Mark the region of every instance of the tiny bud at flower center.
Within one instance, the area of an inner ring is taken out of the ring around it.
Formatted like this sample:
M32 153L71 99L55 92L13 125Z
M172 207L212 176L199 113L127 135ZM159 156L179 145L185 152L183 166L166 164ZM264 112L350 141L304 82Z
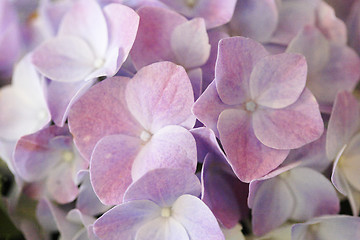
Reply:
M99 68L103 66L105 62L104 59L100 58L97 58L94 62L94 66L95 68Z
M162 208L161 211L161 216L164 217L170 217L171 215L171 209L169 208Z
M195 5L197 1L198 0L185 0L187 6L191 8L193 8Z
M247 111L253 112L255 111L257 106L255 102L251 101L247 101L249 102L246 102L245 107Z
M140 139L145 142L149 141L152 135L148 132L144 130L140 135Z

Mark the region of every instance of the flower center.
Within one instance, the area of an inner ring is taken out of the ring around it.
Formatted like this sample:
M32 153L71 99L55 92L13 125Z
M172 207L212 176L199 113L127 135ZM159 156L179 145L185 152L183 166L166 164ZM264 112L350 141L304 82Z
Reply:
M71 162L74 158L74 153L68 150L67 150L63 152L62 157L65 162Z
M161 216L166 218L171 216L171 208L167 207L163 208L161 210Z
M149 141L152 135L148 131L144 130L145 131L142 131L140 135L140 139L145 142Z
M185 2L188 7L193 8L197 2L197 0L185 0Z
M257 106L255 102L251 101L247 101L249 102L246 102L245 107L247 111L253 112L255 111Z
M103 66L105 62L103 58L97 58L94 62L94 67L97 68L97 69L102 67Z

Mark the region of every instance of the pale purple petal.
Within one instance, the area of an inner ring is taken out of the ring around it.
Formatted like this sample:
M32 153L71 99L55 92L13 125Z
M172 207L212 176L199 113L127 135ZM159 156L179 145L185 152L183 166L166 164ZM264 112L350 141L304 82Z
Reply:
M150 171L141 178L132 184L128 189L125 194L124 198L124 202L145 199L154 202L161 207L170 207L181 195L188 194L196 196L200 196L201 186L199 180L194 173L186 170L180 169L161 168Z
M184 68L169 62L158 62L150 65L141 69L128 83L125 91L127 104L131 113L144 128L152 133L156 133L161 128L167 125L182 125L188 128L192 128L195 122L195 118L191 113L191 107L194 101L192 86Z
M72 202L77 197L79 190L72 177L72 169L70 163L66 162L62 162L55 168L53 168L53 171L48 172L48 177L46 181L47 190L52 198L57 202L61 204Z
M251 121L251 117L246 111L230 109L222 112L219 118L218 127L221 141L230 163L234 171L240 180L245 182L249 182L254 179L260 178L281 164L289 153L289 150L279 150L267 147L258 140L253 131Z
M322 135L324 128L323 120L322 120L316 100L309 90L306 88L297 101L293 104L285 108L277 109L264 108L256 110L253 114L253 122L254 132L256 136L261 142L267 146L279 149L291 149L298 148L306 144L316 140Z
M69 113L69 128L74 137L74 141L80 152L85 159L90 159L92 151L98 141L105 136L115 134L124 134L134 136L139 136L142 129L129 111L125 99L125 90L127 83L131 79L119 77L112 77L114 78L109 78L95 85L73 105Z
M197 100L194 104L192 108L192 112L197 118L200 121L206 126L213 130L216 136L220 136L219 135L217 128L218 117L222 111L228 108L228 107L220 98L218 94L216 88L216 84L214 80L207 88L204 92Z
M138 240L146 240L150 239L155 240L180 240L178 239L185 240L189 240L188 234L182 225L175 220L176 219L170 218L159 217L146 223L140 227L136 234L135 239Z
M194 94L194 100L198 99L202 92L203 88L202 73L202 69L200 68L196 68L187 72L188 75L191 82Z
M241 37L233 37L231 38L222 39L219 43L218 56L215 68L215 77L216 87L221 100L225 103L230 105L243 103L246 100L250 98L249 93L249 85L250 75L257 62L262 58L268 55L268 53L262 45L253 40Z
M272 108L284 108L295 102L299 97L305 87L307 70L307 66L304 56L297 54L290 54L284 53L265 57L257 62L250 76L250 92L251 98L260 105Z
M161 208L154 203L150 201L146 200L139 200L125 203L115 207L107 212L98 219L94 224L93 228L95 233L100 239L105 240L131 240L135 239L136 233L141 226L147 222L160 216Z
M243 183L237 178L224 158L213 153L208 153L204 161L202 172L202 181L203 187L202 200L212 211L218 220L227 228L232 228L239 222L240 218L246 216L247 211L246 206L248 188L248 184Z
M177 63L181 65L186 69L190 69L192 68L199 67L206 63L210 53L210 48L209 39L206 31L204 19L200 18L196 18L181 24L175 27L171 34L170 44L175 56Z
M41 224L48 224L48 218L43 219L43 214L49 212L47 213L51 215L48 217L52 217L54 222L55 222L57 230L60 232L61 238L66 239L72 239L76 234L82 227L80 224L76 224L69 222L66 218L66 212L53 204L49 200L45 199L41 199L38 204L36 212L37 216L40 221Z
M261 42L266 41L271 37L277 26L278 22L278 9L275 0L241 0L243 1L238 1L235 10L234 15L230 22L231 30L237 34L254 39Z
M187 194L183 195L176 200L172 207L172 217L180 223L186 230L189 236L193 240L200 240L204 239L213 240L225 240L224 236L212 212L201 200L196 197Z
M296 168L290 171L287 179L287 183L291 191L296 202L292 213L291 218L298 221L304 221L314 217L329 214L335 214L339 212L340 208L339 200L336 192L331 183L321 174L314 170L307 168Z
M124 135L113 135L102 138L95 147L91 157L90 170L90 177L92 185L97 196L98 196L102 203L109 205L120 204L123 200L123 195L128 186L132 183L131 170L133 162L141 147L141 140L137 138Z
M54 81L49 80L46 88L47 92L47 101L52 118L56 125L63 126L67 118L70 109L74 102L84 94L95 82L95 80L85 81L81 81L70 83L66 83Z
M14 153L14 163L17 171L20 176L24 179L28 181L37 181L45 177L49 172L53 168L62 160L62 151L65 149L58 149L53 147L49 141L49 140L54 138L58 136L64 136L69 135L67 127L60 128L55 126L51 126L33 134L22 137L17 143Z
M82 178L81 181L82 182L79 191L78 197L76 203L76 208L80 210L83 213L87 215L92 216L105 212L109 207L102 204L96 195L91 184L90 180L89 171L87 170L79 172L78 176Z
M133 180L137 180L148 171L157 168L178 168L185 169L190 172L195 172L197 160L196 145L195 141L192 135L189 131L182 127L174 125L170 125L161 129L155 134L151 138L148 142L144 142L141 150L136 157L133 163L131 173Z
M52 80L64 82L74 82L84 80L95 68L94 64L95 58L91 49L87 43L80 38L72 36L63 36L56 38L50 39L44 42L35 49L32 55L32 59L33 63L41 73Z
M254 234L258 235L262 235L278 227L286 221L290 217L292 212L295 205L295 200L293 195L291 191L285 181L280 178L274 178L264 181L256 182L252 182L251 185L257 184L256 193L252 192L255 196L251 205L250 206L252 209L252 220L253 230Z
M166 60L171 61L175 61L175 56L171 47L171 32L179 25L186 22L186 18L177 13L167 9L151 7L144 7L139 9L138 13L140 17L140 22L138 31L135 42L130 54L136 68L139 69L149 64L160 61Z
M106 56L106 61L104 64L104 68L108 69L107 76L112 76L116 74L120 67L125 61L129 54L130 50L134 43L139 23L139 16L131 9L127 7L120 4L113 4L105 6L103 10L108 23L109 35L109 44Z
M352 6L352 8L347 20L348 35L349 40L348 41L350 46L359 54L360 54L360 15L360 3L359 1L355 1Z
M304 223L298 223L293 226L292 231L291 239L296 240L302 240L317 239L322 240L333 239L352 240L360 238L360 218L343 215L336 215L334 216L327 216L316 218ZM313 230L316 229L316 231Z
M102 58L105 54L105 52L108 46L108 32L106 20L103 13L101 8L98 4L96 0L79 0L74 3L71 8L66 14L63 18L60 26L58 35L62 37L65 36L75 36L85 41L92 50L96 58Z
M328 127L326 148L328 159L334 159L343 146L343 145L348 143L353 134L358 130L359 126L359 117L360 115L358 102L354 96L349 92L343 91L338 94L335 100L333 110L329 122Z

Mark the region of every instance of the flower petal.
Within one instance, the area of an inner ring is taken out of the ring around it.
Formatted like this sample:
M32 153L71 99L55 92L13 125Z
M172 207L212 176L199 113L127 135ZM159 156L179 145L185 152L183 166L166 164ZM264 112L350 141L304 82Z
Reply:
M209 39L206 31L204 19L200 18L196 18L176 26L171 34L171 41L170 43L176 58L178 64L182 65L185 69L189 69L201 66L206 63L210 53L210 48Z
M308 89L305 89L304 91L296 102L285 108L277 109L264 108L256 110L253 114L253 122L254 132L256 136L264 145L278 149L293 149L298 148L319 138L323 134L324 126L319 110L318 105L314 97Z
M155 134L151 138L144 146L135 159L131 170L133 179L136 180L150 170L157 168L178 168L185 169L190 172L195 172L197 160L196 145L195 141L191 133L187 130L180 126L170 125L172 126L167 126L161 129Z
M302 55L283 53L284 54L273 55L265 57L258 61L253 70L250 77L250 95L253 100L260 105L272 108L283 108L295 102L299 97L305 87L307 70L307 65L305 59Z
M254 183L261 185L256 188L257 190L255 194L254 192L251 194L255 195L251 208L252 208L252 222L254 234L258 235L262 235L278 227L286 221L290 217L292 212L295 205L295 200L288 186L284 180L280 178L273 178L268 180L251 183L253 185Z
M119 77L112 77L114 78L109 78L95 85L80 98L71 108L69 114L69 128L74 137L74 141L80 152L85 159L90 159L91 154L96 143L104 136L116 134L124 134L132 136L139 136L142 130L141 126L137 122L131 114L128 109L125 98L125 90L127 83L131 79Z
M241 37L223 38L219 43L218 55L215 70L215 76L216 88L222 101L227 104L231 105L236 104L241 104L250 97L249 88L250 75L257 62L262 58L268 55L268 53L262 45L251 39Z
M219 118L218 125L221 143L222 143L232 168L237 176L241 181L248 182L254 179L260 178L281 164L289 153L289 150L279 150L267 147L258 140L253 131L251 123L251 116L249 116L247 112L237 109L229 109L222 112Z
M150 239L155 240L179 240L177 239L185 240L189 240L189 236L183 226L171 217L167 218L159 217L146 223L140 227L135 236L135 240L146 240Z
M187 194L179 197L173 205L172 208L172 217L176 220L181 223L186 230L189 236L193 240L199 240L203 239L214 240L225 240L224 236L214 216L211 211L201 200L196 197Z
M132 164L141 147L141 140L137 138L124 135L111 135L103 138L97 143L91 156L90 169L90 178L94 191L102 203L109 205L120 204L123 200L123 195L128 187L132 183L131 172Z
M182 125L188 128L192 128L195 122L195 118L191 113L191 107L194 101L192 86L186 72L182 67L169 62L158 62L150 65L141 69L137 73L127 85L126 90L126 101L129 109L132 114L144 128L152 133L154 133L166 125Z
M100 239L105 240L131 240L135 239L136 233L141 226L147 222L152 220L159 216L161 210L159 206L152 202L147 200L139 200L122 204L113 208L100 217L99 219L95 221L93 229L95 233Z
M95 57L91 49L87 43L80 38L72 36L63 36L61 37L53 38L44 42L35 49L32 56L33 63L41 73L52 80L64 82L74 82L83 80L95 69L94 65Z
M348 143L351 137L358 131L359 125L359 121L360 113L359 104L355 97L350 93L346 91L339 92L335 100L331 116L329 122L328 126L326 147L327 155L329 159L334 159L343 146Z
M150 200L155 203L161 207L170 207L175 201L178 197L184 194L188 194L196 196L200 196L201 186L199 180L194 173L186 170L181 169L159 168L148 172L142 177L131 185L126 192L124 198L124 202L145 199Z
M63 18L59 28L58 36L75 36L81 39L87 43L94 53L94 57L103 57L108 46L108 32L106 20L103 13L101 8L95 0L79 0L74 3L70 9Z

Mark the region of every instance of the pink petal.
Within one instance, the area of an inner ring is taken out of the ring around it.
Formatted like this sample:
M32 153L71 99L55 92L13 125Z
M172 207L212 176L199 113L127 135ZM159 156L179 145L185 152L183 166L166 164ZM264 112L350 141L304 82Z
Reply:
M182 67L169 62L158 62L150 65L141 69L132 79L128 84L126 88L126 101L131 113L144 128L152 133L167 125L182 125L188 128L192 128L195 122L195 118L191 113L191 107L194 101L192 87L189 79L185 71Z
M217 128L218 117L222 111L228 108L228 105L222 102L217 92L216 87L215 81L213 81L204 92L197 100L194 104L192 108L192 112L197 118L200 121L206 126L213 130L216 136L220 136L219 135Z
M332 113L329 122L328 127L326 148L328 159L334 159L343 146L343 145L348 143L350 139L355 133L358 129L359 125L359 117L360 115L358 102L354 96L349 92L343 91L338 94L335 100Z
M131 51L131 57L136 68L139 69L147 65L155 62L167 60L170 61L174 61L175 57L171 45L171 34L175 27L186 22L185 18L179 14L168 9L151 7L144 7L139 9L138 13L140 17L140 22L138 31L134 45Z
M360 39L360 23L359 25L360 19L360 2L356 1L352 4L351 10L347 18L347 25L349 42L349 46L353 48L357 53L360 53L360 43L359 45Z
M219 118L218 125L221 143L222 143L230 163L235 173L240 180L246 182L250 182L251 180L259 178L274 169L282 163L288 154L290 150L279 150L267 147L258 140L253 131L251 121L251 116L249 116L247 112L237 109L229 109L222 112Z
M298 99L304 88L306 81L307 67L305 59L302 55L296 54L291 54L283 53L285 54L274 55L265 57L258 61L253 70L250 77L250 93L253 100L260 105L272 108L283 108L293 103Z
M107 212L98 219L94 224L93 228L95 233L100 239L105 240L131 240L135 239L136 233L141 226L147 222L152 220L159 216L161 209L154 203L150 201L146 200L137 200L139 201L128 202L115 207Z
M108 23L109 35L109 44L106 59L104 66L106 68L108 68L107 76L112 76L116 74L120 67L125 61L128 56L131 49L134 43L139 24L139 17L131 8L124 6L120 4L111 4L106 6L105 6L103 10L105 14L106 19Z
M236 6L234 15L231 20L230 25L232 30L239 35L248 37L257 40L261 42L268 40L276 29L278 22L278 11L276 1L272 0L244 0L242 1L238 1Z
M285 182L280 178L272 178L272 179L258 183L261 184L257 189L256 193L252 193L255 195L254 201L252 207L252 221L254 235L255 234L259 236L264 234L278 227L286 221L290 217L293 210L295 204L295 200L292 195L291 191Z
M131 79L119 77L114 77L105 80L94 86L73 105L69 113L69 128L74 137L74 141L80 152L85 159L90 159L92 151L98 141L105 136L115 134L124 134L132 136L139 136L142 130L140 126L131 114L128 109L125 97L125 90L127 83Z
M132 168L132 177L135 181L150 170L157 168L178 168L185 169L190 172L195 172L197 160L196 145L194 138L190 132L182 127L173 125L171 126L167 126L161 129L155 134L151 138L143 147L135 159Z
M184 194L188 194L196 196L200 196L201 186L199 180L193 172L182 169L159 168L148 172L141 178L132 184L128 189L125 194L124 198L124 202L145 199L150 200L155 203L161 207L170 207L175 202L177 198Z
M60 26L58 35L62 37L65 36L75 36L82 39L87 43L94 53L95 57L99 58L103 57L108 46L108 33L106 20L101 9L96 0L79 0L73 4L70 10L66 14L63 18Z
M36 48L32 56L33 63L41 73L52 80L64 82L74 82L83 80L95 69L94 65L95 57L89 45L83 40L77 37L71 36L61 36L63 37L54 38L46 41Z
M215 68L215 77L216 87L221 100L225 103L231 105L242 103L249 98L249 85L250 75L257 62L268 54L262 45L253 40L241 37L233 37L224 39L219 42L218 56Z
M285 108L277 109L264 108L256 110L253 114L253 122L254 132L256 136L261 142L267 146L278 149L291 149L298 148L319 138L323 134L324 126L319 110L318 105L314 97L309 90L305 89L297 101L293 104Z
M179 222L186 229L188 234L191 239L198 240L202 239L215 240L225 240L222 232L214 216L211 211L201 200L196 197L187 194L183 195L176 200L172 207L172 217Z
M181 65L186 69L189 69L199 67L206 63L210 53L210 48L209 39L206 31L204 19L200 18L196 18L189 21L185 22L175 27L171 34L171 38L170 43L176 59L176 62Z
M90 167L90 179L95 193L103 204L112 205L122 203L125 191L132 182L131 173L132 164L141 147L141 140L137 138L124 135L113 135L102 138L95 147L91 158Z

